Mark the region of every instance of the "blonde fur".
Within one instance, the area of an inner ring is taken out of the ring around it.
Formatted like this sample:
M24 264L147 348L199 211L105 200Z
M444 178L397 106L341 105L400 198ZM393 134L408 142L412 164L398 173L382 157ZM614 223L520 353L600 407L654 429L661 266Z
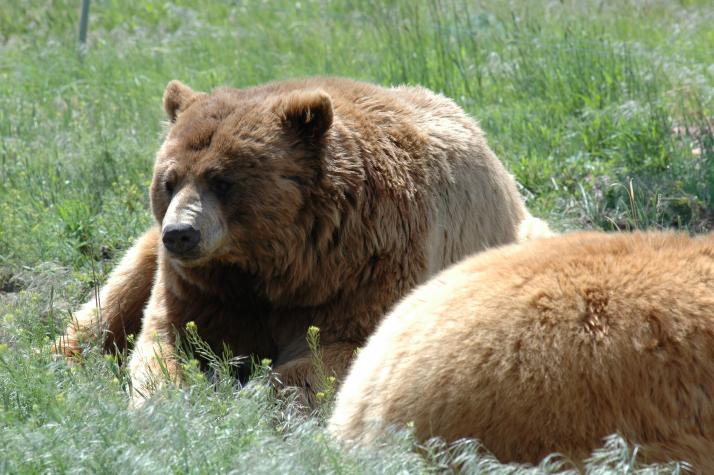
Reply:
M329 429L342 440L366 444L379 439L387 427L413 423L418 439L439 436L449 440L465 437L479 438L500 460L537 463L546 455L558 451L581 463L609 434L617 432L640 447L644 461L687 460L701 473L714 473L714 237L695 238L673 233L600 234L576 233L490 250L451 267L411 293L385 319L360 352L339 393Z

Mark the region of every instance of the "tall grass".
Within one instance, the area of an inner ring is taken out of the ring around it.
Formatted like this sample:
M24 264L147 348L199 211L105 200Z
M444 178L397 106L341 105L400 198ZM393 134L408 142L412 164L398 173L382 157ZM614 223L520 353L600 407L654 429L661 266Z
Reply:
M494 148L517 176L538 213L568 227L630 225L621 205L627 202L622 186L632 179L653 226L708 227L714 197L713 128L712 8L673 2L625 3L618 7L585 2L565 5L545 2L477 3L461 0L419 2L277 1L219 2L206 9L186 2L98 2L92 8L88 54L81 63L76 46L77 7L70 1L6 3L0 15L0 30L4 36L0 61L0 134L0 210L5 218L0 235L0 261L30 263L53 259L76 266L97 248L120 248L147 223L145 191L153 153L158 144L162 87L177 76L200 90L222 84L245 86L279 78L317 74L339 74L382 83L419 83L453 97L479 118ZM584 195L600 202L599 214L587 216Z
M698 231L711 227L714 187L714 9L708 1L595 2L429 0L424 2L349 0L175 2L107 0L92 2L87 53L80 59L77 49L78 2L63 0L0 1L0 345L0 442L4 447L0 472L73 471L141 472L280 471L339 473L434 471L459 458L473 471L508 468L478 454L474 446L447 447L437 444L415 456L407 435L375 454L345 452L328 439L318 418L302 418L263 391L258 380L251 391L217 390L207 382L196 381L194 389L169 391L164 400L138 412L127 412L123 372L95 354L81 367L50 359L45 342L59 331L69 312L111 268L115 258L150 222L147 193L153 155L161 139L161 95L166 82L176 77L203 91L222 84L241 87L281 78L321 74L343 75L384 84L419 83L454 98L480 121L493 148L521 183L530 208L560 228L624 229L673 226ZM612 442L594 471L629 463L630 452Z

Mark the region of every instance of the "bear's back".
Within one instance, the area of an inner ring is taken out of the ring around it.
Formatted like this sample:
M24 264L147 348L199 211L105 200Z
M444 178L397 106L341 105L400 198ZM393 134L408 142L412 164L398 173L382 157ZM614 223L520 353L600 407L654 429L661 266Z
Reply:
M333 430L344 439L368 440L377 437L387 424L413 422L419 438L435 435L451 440L461 437L477 437L501 460L535 462L555 450L581 460L602 443L601 438L615 432L643 446L643 454L651 460L688 459L701 467L714 468L714 306L714 243L711 238L693 240L683 235L661 234L606 235L578 233L490 251L449 269L409 295L385 320L361 352L341 390L332 423Z

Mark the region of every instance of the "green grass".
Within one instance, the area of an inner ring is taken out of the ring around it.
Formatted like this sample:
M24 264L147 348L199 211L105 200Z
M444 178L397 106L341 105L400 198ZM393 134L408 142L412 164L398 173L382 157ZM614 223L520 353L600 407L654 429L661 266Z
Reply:
M331 73L385 84L419 83L450 96L481 121L497 154L517 176L532 210L561 229L591 228L614 229L677 227L699 232L711 227L714 205L714 9L708 1L597 2L468 1L464 0L371 2L358 0L212 2L210 8L186 1L92 1L87 50L82 61L77 53L78 1L0 0L0 345L0 447L0 472L152 472L275 471L342 473L435 471L458 459L471 471L508 469L478 454L470 444L449 448L434 444L417 456L409 436L400 436L376 453L345 452L328 439L319 417L303 418L267 394L257 379L248 392L196 380L191 389L170 391L163 401L138 412L126 411L125 376L114 363L92 354L85 366L71 367L51 359L46 346L95 283L102 281L117 257L150 222L147 193L153 157L161 138L161 95L168 80L178 78L203 91L222 84L240 87L280 78ZM593 470L607 471L631 462L627 450L613 441Z

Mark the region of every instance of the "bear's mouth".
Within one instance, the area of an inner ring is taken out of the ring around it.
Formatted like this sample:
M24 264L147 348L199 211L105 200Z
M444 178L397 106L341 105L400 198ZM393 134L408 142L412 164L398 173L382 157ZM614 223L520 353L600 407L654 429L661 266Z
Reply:
M167 253L172 262L179 265L183 267L195 267L204 264L209 260L199 252L190 253L188 254L184 253L180 254L175 253L167 249Z
M184 268L193 268L202 267L207 265L226 264L235 265L234 261L231 257L229 253L223 253L221 248L210 251L203 249L197 250L193 252L177 254L165 248L166 254L170 261L177 266Z

